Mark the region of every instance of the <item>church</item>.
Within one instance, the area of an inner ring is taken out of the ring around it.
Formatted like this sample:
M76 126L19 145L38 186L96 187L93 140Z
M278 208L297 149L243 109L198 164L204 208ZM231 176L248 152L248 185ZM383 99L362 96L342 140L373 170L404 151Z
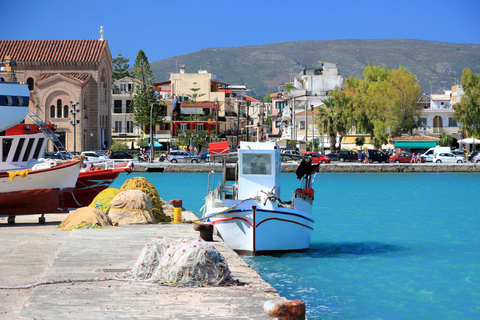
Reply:
M100 39L88 40L0 40L0 60L9 59L16 61L14 68L17 81L28 84L30 92L30 100L29 109L47 124L55 124L59 139L68 151L100 150L108 148L111 140L111 87L113 62L107 41L103 39L103 26ZM54 151L53 146L50 142L47 151ZM12 79L6 79L2 75L2 81L12 81ZM24 123L33 123L28 117Z

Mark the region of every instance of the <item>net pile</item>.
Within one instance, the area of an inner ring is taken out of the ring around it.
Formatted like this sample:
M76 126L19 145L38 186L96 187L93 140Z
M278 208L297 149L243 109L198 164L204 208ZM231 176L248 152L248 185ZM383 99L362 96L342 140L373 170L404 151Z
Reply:
M144 247L139 257L132 270L122 275L126 278L149 281L172 286L186 286L197 287L211 285L229 285L234 284L227 262L220 252L218 252L214 246L209 243L197 238L187 237L176 240L166 237L158 237Z
M124 224L141 224L156 223L156 222L152 215L152 204L150 198L143 192L139 190L129 190L118 193L110 203L110 208L108 212L108 216L112 221L113 223Z
M110 204L111 200L115 198L118 194L120 190L113 188L107 188L99 193L97 195L89 206L90 207L102 210L106 214L109 208L110 208Z
M157 222L170 222L171 218L164 213L163 209L162 200L154 186L146 179L142 177L135 177L125 181L125 182L120 189L120 192L128 190L140 190L146 194L150 199L152 203L152 213L154 217Z
M70 213L62 222L58 227L65 231L74 229L85 228L109 228L113 226L112 222L109 218L102 210L88 207L84 207L76 210Z

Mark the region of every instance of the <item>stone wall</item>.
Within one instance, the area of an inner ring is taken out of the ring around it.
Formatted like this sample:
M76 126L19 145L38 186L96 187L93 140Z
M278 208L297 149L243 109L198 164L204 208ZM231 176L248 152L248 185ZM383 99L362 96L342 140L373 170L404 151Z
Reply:
M319 172L334 172L355 173L362 172L389 173L402 172L406 173L431 172L480 172L480 164L467 164L332 164L320 165ZM180 163L173 164L169 163L155 163L151 164L145 163L135 163L135 170L139 172L207 172L211 171L220 172L222 168L220 164L198 163L200 164ZM295 172L298 164L282 164L282 172ZM233 164L228 164L228 166L233 166Z

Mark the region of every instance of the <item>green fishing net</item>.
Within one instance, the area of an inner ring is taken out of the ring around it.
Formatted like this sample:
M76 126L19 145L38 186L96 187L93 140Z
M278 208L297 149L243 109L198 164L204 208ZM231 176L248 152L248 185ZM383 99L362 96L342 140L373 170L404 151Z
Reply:
M176 240L166 237L157 237L145 246L140 255L132 270L121 275L126 278L154 282L166 285L177 286L188 286L197 287L211 285L215 286L222 285L231 285L235 283L231 276L227 262L220 252L211 244L201 239L192 237L187 237Z
M135 177L125 181L125 182L120 189L120 192L128 190L140 190L146 194L150 199L152 203L152 213L154 217L157 222L170 222L171 220L170 216L166 215L163 210L162 200L154 186L146 179L142 177Z
M110 207L110 203L113 198L114 200L115 196L117 196L120 191L118 189L112 188L107 188L99 193L97 195L89 206L90 207L99 209L106 213Z

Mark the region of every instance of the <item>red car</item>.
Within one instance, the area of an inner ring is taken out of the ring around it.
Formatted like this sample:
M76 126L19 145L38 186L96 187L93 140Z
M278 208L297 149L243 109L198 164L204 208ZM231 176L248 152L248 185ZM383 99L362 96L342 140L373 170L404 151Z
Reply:
M410 163L412 158L412 154L408 152L402 152L397 155L393 156L390 157L390 162L399 163ZM420 162L425 162L425 160L424 158L420 158ZM419 155L420 154L416 155L416 162L418 162L417 157L421 156Z
M312 164L317 164L321 163L323 164L330 163L330 161L329 157L321 155L315 152L309 151L311 152L305 152L301 155L304 156L308 156L312 158Z

